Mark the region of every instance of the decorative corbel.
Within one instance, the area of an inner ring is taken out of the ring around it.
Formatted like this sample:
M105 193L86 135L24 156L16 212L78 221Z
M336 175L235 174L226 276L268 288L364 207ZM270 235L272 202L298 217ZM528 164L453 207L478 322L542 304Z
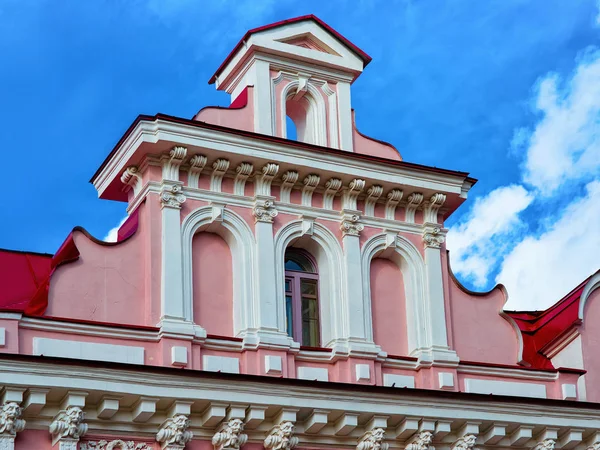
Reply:
M123 173L121 177L121 182L127 186L123 190L127 191L132 188L134 192L134 197L138 195L142 185L142 178L140 174L137 166L129 166Z
M450 450L474 450L477 439L477 436L474 434L466 434L455 441Z
M198 188L199 184L199 177L207 162L207 157L203 155L197 154L190 158L188 162L189 166L188 171L188 186L191 188Z
M163 156L162 161L162 176L163 180L179 181L179 168L187 154L187 148L179 146L174 146L170 151L168 155Z
M360 438L356 448L356 450L388 450L390 444L384 442L385 434L385 428L378 427L364 433L364 435Z
M553 439L545 439L537 443L533 448L532 446L532 450L554 450L556 443L557 442Z
M365 186L365 180L359 179L354 179L349 183L348 187L344 190L343 194L342 209L357 210L357 199L358 195L362 192Z
M306 176L303 181L304 187L302 190L301 204L305 206L312 206L312 196L313 192L318 185L320 181L320 176L316 174L311 174Z
M314 225L315 217L304 215L300 217L302 221L302 227L301 236L308 235L312 236L314 232Z
M337 193L341 188L342 184L342 180L337 178L331 178L326 182L325 187L325 192L323 198L323 208L331 210L333 209L333 202L334 198Z
M348 236L359 236L364 229L364 225L359 222L361 216L358 214L343 212L342 217L340 224L340 228L343 237Z
M180 184L163 184L160 195L161 208L169 208L180 209L182 205L186 200L186 196L182 192L182 188Z
M385 218L391 220L395 220L395 211L398 204L402 198L403 194L403 191L399 189L392 189L387 195L387 199L385 207Z
M279 165L275 163L270 162L263 166L260 172L256 174L255 181L255 196L271 196L271 186L273 178L276 176L279 170Z
M291 203L291 192L295 183L297 182L299 175L297 171L291 170L287 170L282 176L282 184L280 190L280 201L286 203Z
M193 433L188 430L190 422L188 416L183 414L176 414L171 418L167 419L161 426L156 436L156 441L160 443L163 450L182 450L188 442L192 439Z
M284 421L273 427L263 443L266 450L290 450L296 447L299 441L298 437L293 436L295 428L293 422L289 421Z
M82 407L70 405L65 409L60 411L51 423L49 429L52 436L52 445L60 444L60 450L77 450L77 444L80 438L87 432L88 426L84 421L85 416L81 408Z
M424 223L438 223L438 212L440 208L444 203L446 199L446 195L441 193L435 193L430 199L424 207Z
M380 185L372 185L367 191L367 197L365 201L365 209L364 213L368 216L375 216L375 205L377 201L383 193L383 187Z
M236 167L236 176L234 182L234 194L243 196L245 193L245 186L247 179L251 174L253 170L253 165L248 162L243 162Z
M407 204L405 210L406 211L405 216L405 222L410 223L415 223L415 215L416 211L423 200L423 194L415 192L409 195L407 199Z
M14 443L17 433L18 433L24 430L26 424L25 420L21 419L22 409L17 402L11 401L5 403L0 409L0 449L7 450L14 450Z
M210 203L211 209L211 223L216 222L222 222L224 213L225 204L221 203L213 202Z
M405 447L405 450L435 450L435 448L432 444L433 440L433 433L429 431L421 431L413 436L409 441Z
M297 101L301 99L304 96L308 89L308 84L310 77L310 75L300 74L298 74L298 85L295 93L292 98L292 100Z
M243 434L244 424L242 420L238 418L233 418L223 424L219 430L215 434L212 439L214 450L238 450L247 442L248 438L247 434Z
M88 441L81 443L80 450L152 450L153 446L152 448L148 443L143 443L132 441L124 441L120 439L109 441L105 440L95 441Z
M228 169L230 164L229 160L223 158L219 158L212 164L213 170L210 182L210 190L216 192L221 192L222 180Z

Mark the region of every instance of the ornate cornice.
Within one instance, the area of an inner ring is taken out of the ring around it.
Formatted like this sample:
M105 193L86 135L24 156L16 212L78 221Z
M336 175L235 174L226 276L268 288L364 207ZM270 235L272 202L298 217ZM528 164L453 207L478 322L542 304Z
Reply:
M210 191L221 192L222 180L228 169L230 164L229 160L222 158L220 158L212 163L213 171L211 176L210 185Z
M438 223L438 212L440 208L446 200L446 195L442 193L437 193L432 196L424 207L424 223Z
M207 157L204 155L197 154L192 156L188 162L189 165L188 170L188 186L192 188L198 188L199 178L201 173L205 166L207 162Z
M323 208L328 209L333 209L333 202L334 198L337 193L341 188L342 184L342 180L338 178L330 178L325 184L325 192L323 198Z
M141 188L142 178L140 174L137 166L129 166L123 173L121 177L121 182L129 187L124 189L130 188L134 190L134 197L138 194Z
M288 170L281 176L282 184L280 190L280 201L286 203L291 203L291 191L298 179L299 175L297 171L292 170Z
M293 423L290 421L285 421L272 428L272 429L264 442L265 449L270 450L290 450L296 447L299 441L298 437L293 436L295 428Z
M279 170L279 165L275 163L271 162L261 168L261 172L256 174L255 181L255 195L271 196L271 186L273 178L276 176Z
M317 174L310 174L304 178L303 182L304 186L302 190L301 204L307 206L311 206L312 202L312 196L313 192L318 185L320 181L320 176Z
M357 210L357 198L362 191L364 190L365 186L365 180L356 178L352 180L349 184L347 188L344 189L343 198L343 204L341 208L346 209Z
M218 432L213 436L212 441L215 450L238 450L247 442L248 438L247 434L243 434L244 424L242 420L237 418L234 418L223 424Z
M161 158L162 162L162 178L165 180L175 181L179 181L179 168L187 154L187 148L180 146L176 146L171 149L169 153Z
M408 196L405 211L406 211L405 216L405 221L408 223L415 223L415 215L416 211L421 204L424 198L422 193L414 192Z
M244 190L247 179L253 172L253 164L248 162L243 162L236 167L236 176L234 180L234 194L239 195L244 195Z
M156 441L160 443L162 449L183 449L188 442L192 439L193 433L188 430L190 422L188 417L183 414L176 414L171 418L167 419L161 426L156 436Z
M380 185L372 185L367 191L367 197L365 200L365 215L374 216L374 212L376 202L380 198L383 193L383 187Z

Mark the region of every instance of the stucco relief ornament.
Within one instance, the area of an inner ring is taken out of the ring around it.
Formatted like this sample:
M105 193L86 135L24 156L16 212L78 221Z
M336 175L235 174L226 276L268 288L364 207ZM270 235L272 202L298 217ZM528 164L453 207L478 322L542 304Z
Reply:
M253 214L257 222L273 223L274 218L278 215L278 211L274 207L273 200L257 200L253 210Z
M342 232L343 237L347 235L354 236L359 236L361 231L363 231L364 227L365 226L359 223L360 216L356 214L347 214L342 217L342 221L340 223L340 229Z
M171 418L167 419L163 424L156 436L156 440L161 444L161 448L166 449L183 449L188 442L192 439L193 433L187 430L190 422L188 417L182 414L178 414Z
M532 450L554 450L556 442L555 440L551 439L546 439L541 442L540 442L535 446L534 446Z
M473 450L476 444L477 436L473 434L467 434L456 441L452 447L452 450Z
M80 407L76 406L68 406L66 410L61 410L50 425L49 429L55 443L63 439L77 440L87 432L88 426L87 424L83 423L84 418L84 414Z
M586 450L600 450L600 441L596 441L598 442L594 442L592 445L588 446Z
M294 430L294 424L289 421L285 421L273 428L267 437L264 442L264 448L272 450L290 450L296 447L299 441L297 437L293 436Z
M180 208L186 199L185 195L181 192L182 190L180 185L174 184L176 185L169 185L163 186L160 196L161 207Z
M0 410L0 435L5 436L16 436L16 434L24 429L26 424L25 420L21 419L22 409L16 402L9 402L4 404Z
M81 444L80 450L152 450L152 448L149 444L145 443L136 443L132 441L115 440L111 441L103 440L98 441L89 441Z
M215 450L233 449L238 450L247 442L248 436L242 433L244 428L244 425L241 419L230 419L213 437L212 442Z
M405 447L405 450L435 450L435 447L431 446L433 439L433 434L428 431L423 431L416 435L414 440Z
M357 446L357 450L388 450L390 444L383 442L385 435L385 430L382 428L375 428L372 430L366 432L360 440Z
M439 227L432 227L430 228L426 228L423 234L423 240L425 247L436 248L440 248L445 239L444 235Z

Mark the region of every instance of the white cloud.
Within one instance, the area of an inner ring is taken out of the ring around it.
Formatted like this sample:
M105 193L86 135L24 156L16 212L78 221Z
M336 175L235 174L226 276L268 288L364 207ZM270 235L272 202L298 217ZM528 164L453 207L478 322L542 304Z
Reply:
M534 98L536 110L541 115L533 127L515 129L509 152L523 155L522 177L523 185L501 186L475 202L465 219L449 229L448 242L453 270L479 288L490 287L488 280L491 273L497 273L495 282L502 282L509 291L509 309L535 309L546 308L558 300L600 267L600 176L600 49L589 49L581 54L575 69L569 78L563 82L557 74L548 74L537 83ZM557 210L559 195L563 197L573 195L573 202ZM522 214L534 201L537 208L524 219ZM583 196L571 194L584 187L586 192Z
M128 218L128 216L126 216L120 221L118 225L110 230L109 231L106 235L103 240L106 242L116 242L117 240L118 235L118 231L120 228Z
M523 129L518 129L512 144L520 144L525 153L523 180L533 186L543 195L549 196L554 194L561 185L573 180L589 179L599 173L600 164L600 51L596 49L584 52L578 65L571 78L563 84L557 74L549 74L538 82L535 102L537 111L542 114L542 118L525 139Z
M476 286L484 286L500 250L504 247L501 238L506 238L523 224L518 214L530 205L533 198L525 188L519 185L510 185L498 188L481 198L477 198L465 221L451 228L448 234L448 246L451 250L452 267L455 272L471 279Z
M555 224L538 236L527 236L504 258L500 272L496 278L496 282L503 283L508 289L510 294L506 309L541 309L546 308L556 302L581 282L586 277L600 268L600 181L589 182L586 188L587 194L575 200L564 209Z

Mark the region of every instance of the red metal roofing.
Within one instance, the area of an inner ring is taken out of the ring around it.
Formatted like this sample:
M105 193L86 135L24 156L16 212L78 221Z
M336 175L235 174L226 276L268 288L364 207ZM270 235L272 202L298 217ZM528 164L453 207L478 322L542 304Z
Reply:
M0 249L0 310L22 312L26 307L38 288L47 277L51 269L51 265L52 255L8 250Z
M210 79L208 84L213 84L216 80L217 77L237 52L239 50L252 34L276 28L281 26L308 20L312 20L334 36L342 43L348 47L362 59L365 67L369 64L372 59L370 56L330 26L314 15L310 14L276 22L249 30L245 34L229 54Z

